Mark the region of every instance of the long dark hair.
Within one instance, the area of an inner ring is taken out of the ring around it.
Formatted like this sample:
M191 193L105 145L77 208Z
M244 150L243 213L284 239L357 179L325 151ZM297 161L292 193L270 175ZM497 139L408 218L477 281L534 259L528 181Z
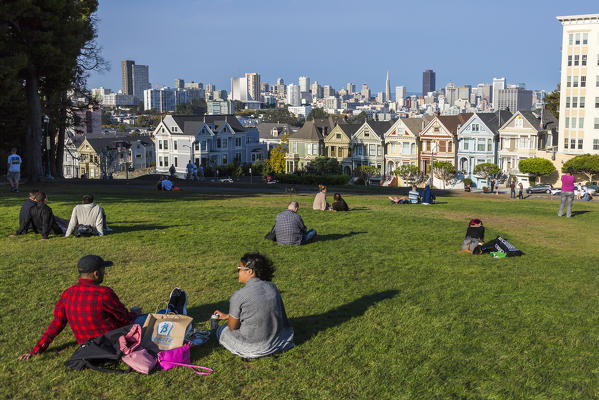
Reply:
M271 281L275 272L275 268L271 260L265 256L257 252L253 253L247 253L242 256L240 260L244 267L252 269L257 277L261 280L267 281Z

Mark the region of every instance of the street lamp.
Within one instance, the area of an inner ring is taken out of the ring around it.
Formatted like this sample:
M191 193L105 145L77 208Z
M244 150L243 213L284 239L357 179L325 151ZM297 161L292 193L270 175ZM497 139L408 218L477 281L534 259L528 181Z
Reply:
M50 170L50 162L51 164L50 156L51 152L50 151L50 146L51 142L49 132L49 122L50 118L46 115L44 115L43 120L43 121L45 125L46 143L47 159L47 165L46 178L51 179L53 179L52 178Z

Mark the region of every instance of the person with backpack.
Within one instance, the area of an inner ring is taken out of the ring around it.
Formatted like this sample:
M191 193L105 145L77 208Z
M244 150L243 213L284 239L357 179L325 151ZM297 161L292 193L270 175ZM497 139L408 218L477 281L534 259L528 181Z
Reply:
M22 361L45 351L54 339L64 328L68 322L76 341L80 344L106 333L114 329L131 324L141 312L140 308L134 308L129 312L121 302L118 297L112 289L106 286L99 286L103 281L106 268L114 264L110 261L106 261L96 255L88 255L81 258L78 262L79 279L77 284L70 287L62 293L54 308L53 319L44 333L32 350L19 356L18 360Z
M64 237L70 236L73 232L78 237L80 232L89 232L89 234L85 234L80 236L90 236L92 235L103 236L105 232L106 224L106 218L105 213L101 206L93 202L94 200L93 195L89 194L84 194L82 200L82 204L75 206L72 212L71 218Z

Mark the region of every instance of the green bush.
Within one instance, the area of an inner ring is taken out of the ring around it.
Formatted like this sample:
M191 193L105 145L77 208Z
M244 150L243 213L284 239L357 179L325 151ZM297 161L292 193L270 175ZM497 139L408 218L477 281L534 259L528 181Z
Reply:
M463 179L464 186L465 185L472 185L472 179L468 178L467 178Z
M278 182L288 184L319 185L317 184L330 185L345 185L349 180L351 176L345 175L335 175L321 176L305 174L306 175L286 174L278 174L274 177Z

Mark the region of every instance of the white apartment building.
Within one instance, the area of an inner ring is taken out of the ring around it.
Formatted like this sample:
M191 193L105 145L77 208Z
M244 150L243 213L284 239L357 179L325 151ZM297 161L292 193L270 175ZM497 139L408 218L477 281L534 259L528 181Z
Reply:
M287 104L291 105L292 106L300 106L301 104L300 88L299 86L292 83L287 86Z
M498 106L497 102L499 98L499 90L501 90L505 89L506 85L506 81L505 77L501 77L503 78L493 78L492 91L492 99L493 107L496 111L498 108Z
M599 14L589 14L585 15L561 16L556 17L563 24L561 74L560 112L559 129L560 136L559 145L559 152L574 156L587 153L599 154Z
M310 79L309 77L301 76L299 78L299 82L300 92L309 92L310 90Z

